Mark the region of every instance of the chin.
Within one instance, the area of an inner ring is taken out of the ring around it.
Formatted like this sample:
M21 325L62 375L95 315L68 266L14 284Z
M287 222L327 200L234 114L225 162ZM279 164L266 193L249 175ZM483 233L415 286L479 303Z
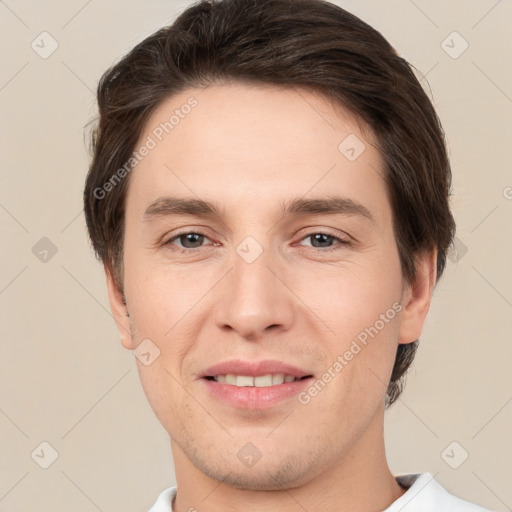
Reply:
M243 463L237 458L235 464L224 459L217 459L217 464L213 467L208 460L193 460L194 465L209 477L231 487L247 490L260 491L270 491L296 488L315 477L314 468L315 464L306 453L302 453L300 458L293 455L283 457L279 460L270 461L268 456L263 455L252 467L244 467Z

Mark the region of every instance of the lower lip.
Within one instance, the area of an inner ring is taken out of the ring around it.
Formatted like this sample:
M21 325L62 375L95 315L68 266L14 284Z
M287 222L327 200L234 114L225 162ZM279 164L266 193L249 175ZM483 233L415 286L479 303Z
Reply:
M240 387L211 380L204 378L200 379L212 395L218 399L236 408L252 410L270 408L277 405L284 400L296 397L301 390L310 385L312 376L304 379L272 386L260 387Z

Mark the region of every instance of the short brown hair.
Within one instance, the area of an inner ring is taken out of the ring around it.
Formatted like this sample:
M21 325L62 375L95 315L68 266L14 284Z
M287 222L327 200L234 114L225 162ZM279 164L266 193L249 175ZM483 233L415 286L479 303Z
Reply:
M104 194L97 193L129 160L148 118L164 100L186 89L229 80L307 88L320 93L344 106L371 127L384 162L387 190L393 214L393 227L404 278L410 283L416 276L415 257L437 248L437 280L442 275L455 230L455 223L449 207L451 188L451 172L442 126L432 104L407 61L400 56L380 33L354 15L324 0L202 0L191 5L170 26L160 29L137 45L101 77L97 92L99 118L91 136L92 159L84 191L84 208L88 231L96 255L113 275L119 288L123 291L123 248L125 199L129 180L129 174ZM405 374L414 359L419 339L412 343L399 344L386 398L386 408L393 404L402 392Z

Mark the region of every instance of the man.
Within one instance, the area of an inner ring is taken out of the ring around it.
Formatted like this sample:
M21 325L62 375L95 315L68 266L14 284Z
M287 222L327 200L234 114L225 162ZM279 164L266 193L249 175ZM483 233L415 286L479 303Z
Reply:
M102 77L98 90L99 122L93 137L93 158L84 193L86 218L92 244L105 269L110 302L125 348L135 351L142 385L153 410L169 434L178 485L163 491L150 511L433 511L481 511L485 509L449 494L430 474L393 476L386 461L383 433L384 412L400 395L404 376L413 359L437 280L441 277L456 225L449 208L451 174L442 128L433 107L409 66L377 31L337 6L317 0L227 0L198 2L187 9L174 23L144 40Z

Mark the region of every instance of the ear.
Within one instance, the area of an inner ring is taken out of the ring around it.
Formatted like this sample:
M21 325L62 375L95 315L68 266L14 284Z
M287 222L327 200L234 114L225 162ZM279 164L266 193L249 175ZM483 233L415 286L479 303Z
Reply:
M429 310L431 299L436 281L437 263L437 248L418 257L416 263L416 277L413 283L407 284L402 295L402 301L403 309L401 315L401 319L398 340L399 344L405 344L413 342L420 337L427 314Z
M131 333L131 328L127 309L122 291L118 287L110 269L105 265L104 267L106 278L109 301L112 313L117 326L120 332L122 345L127 349L132 350L134 349Z

